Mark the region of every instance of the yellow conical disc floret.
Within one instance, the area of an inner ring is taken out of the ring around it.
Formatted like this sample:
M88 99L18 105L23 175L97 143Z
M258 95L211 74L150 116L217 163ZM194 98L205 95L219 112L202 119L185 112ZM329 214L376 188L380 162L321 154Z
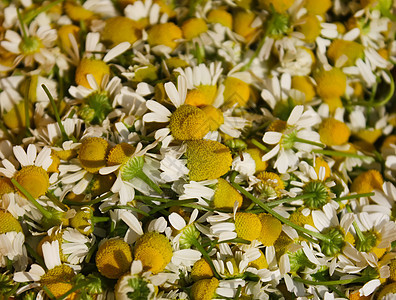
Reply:
M313 85L310 79L306 76L294 76L292 79L291 87L305 94L305 99L307 102L312 100L316 93Z
M276 241L274 245L276 251L275 251L277 259L279 260L282 255L285 254L288 249L288 248L293 242L293 241L288 235L283 232L282 232L279 237Z
M227 77L225 81L224 82L224 86L225 86L223 95L225 104L232 106L235 104L242 107L246 105L250 97L250 88L248 84L241 80L237 78L231 77Z
M216 290L219 284L219 281L214 277L210 279L203 279L196 282L192 285L191 290L191 296L192 300L212 300L215 295Z
M323 70L315 74L315 79L317 83L317 94L321 97L325 99L331 99L341 97L345 93L346 89L346 76L341 70L337 68L332 69L327 71Z
M17 232L22 232L22 228L20 224L17 219L14 218L12 214L6 211L2 210L0 210L0 234L4 234L5 233L14 231Z
M209 129L210 131L214 131L218 129L224 122L224 118L223 114L221 110L211 105L206 105L208 106L204 106L202 109L205 113L207 116L208 121L209 125Z
M92 209L88 207L80 209L76 212L75 216L70 219L70 225L81 233L85 235L90 235L93 231L93 227L94 229L93 223L91 220L93 213Z
M348 142L350 135L350 130L348 126L344 123L333 118L324 119L320 125L318 132L320 135L320 139L322 143L329 146L342 145Z
M209 131L209 126L206 114L200 109L194 106L188 105L182 105L171 115L169 125L170 131L173 137L178 140L198 140L203 138Z
M251 27L251 26L256 17L256 15L252 12L247 11L243 10L238 10L234 15L233 30L234 32L243 37L244 37L246 42L249 42L257 32L259 28Z
M320 22L316 16L312 15L308 15L301 19L301 25L297 26L297 30L302 33L303 33L305 37L305 41L308 43L313 43L319 35L321 30Z
M89 184L85 192L89 192L93 198L94 197L95 197L109 191L113 185L116 179L116 175L113 173L109 173L111 174L103 175L95 174L93 178Z
M319 179L319 173L321 168L324 168L325 172L325 176L324 176L323 180L325 180L330 177L331 173L331 170L327 162L321 157L316 157L315 160L314 168L316 173Z
M365 141L373 145L382 134L382 130L380 129L370 128L372 129L362 129L358 131L360 132L355 133L356 136Z
M375 189L382 190L383 180L381 173L376 170L369 170L360 174L353 180L351 188L351 192L362 193L367 193L371 192Z
M305 7L307 10L309 14L315 15L319 15L321 16L326 13L329 8L330 8L332 4L331 0L305 0Z
M383 298L387 295L392 294L396 294L396 282L395 282L388 284L383 287L377 294L375 299L379 300L383 300ZM386 299L394 299L390 297Z
M199 18L191 18L183 22L183 23L181 27L183 34L184 38L188 40L190 40L194 38L207 31L208 29L206 22L203 19Z
M255 260L250 262L249 265L250 266L256 268L258 270L266 268L268 268L268 263L266 259L266 258L262 252L261 253L260 257Z
M395 258L391 260L389 264L389 269L390 273L389 278L390 281L396 282L396 260Z
M258 216L260 220L261 224L261 230L259 238L259 241L265 246L272 246L278 238L282 231L282 225L280 221L274 217L270 215L263 213Z
M366 296L360 295L360 291L355 291L350 293L349 298L351 300L370 300L371 296Z
M91 11L86 9L82 6L78 4L75 1L71 0L66 2L64 5L64 8L67 15L74 21L81 21L88 20L94 17L94 13Z
M47 173L42 167L38 167L33 165L29 165L24 167L20 170L14 175L14 179L28 191L32 197L36 199L46 193L49 187L49 178Z
M40 282L43 286L45 285L56 298L60 297L72 288L73 286L71 283L71 281L75 275L73 269L66 265L62 264L55 267L49 270L40 278ZM75 299L76 294L72 293L67 299Z
M148 35L147 39L150 46L164 45L171 48L172 50L175 49L178 43L177 40L182 39L182 30L177 26L173 23L169 22L170 23L158 24L151 27L148 31Z
M133 146L127 143L122 143L115 145L112 149L111 148L107 157L107 164L110 166L122 164L126 162L131 157L134 152L136 148Z
M290 8L294 2L293 0L259 0L259 3L264 6L267 10L270 10L272 6L277 12L282 13L286 12L286 10Z
M185 104L187 104L199 107L202 106L214 104L213 103L217 94L217 86L215 85L200 85L195 88L195 89L188 91L185 102Z
M151 271L154 275L164 270L167 265L171 260L173 254L172 247L167 237L159 233L155 232L149 232L141 236L137 241L134 250L134 260L141 260L144 270Z
M193 281L196 281L204 279L209 279L213 277L214 275L212 270L210 266L204 258L202 258L195 262L191 271L191 277Z
M342 57L346 57L346 63L342 66L350 66L354 65L357 59L364 57L364 46L356 42L338 39L335 39L331 44L328 49L327 53L329 58L334 64Z
M209 13L207 18L209 23L219 23L222 25L231 29L233 24L233 22L232 15L226 11L222 9L211 9Z
M93 59L87 58L83 58L77 68L75 74L75 80L78 85L81 85L87 88L91 88L89 84L86 77L88 74L92 74L98 85L100 86L102 82L103 77L106 75L110 75L110 68L104 61L100 60Z
M129 270L132 262L132 252L129 245L121 239L117 238L115 239L111 239L104 242L100 245L96 255L96 265L100 273L107 278L116 279L120 277Z
M276 173L263 171L258 174L257 173L257 178L261 180L255 185L255 189L265 198L274 198L279 196L281 191L285 188L283 180Z
M228 172L232 163L232 157L228 147L218 142L209 140L200 140L198 141L189 141L187 144L187 149L186 153L187 159L187 168L190 170L189 173L190 180L198 181L210 179L216 179Z
M128 42L132 44L136 42L137 40L141 38L141 31L137 26L136 22L126 17L121 16L117 16L107 19L105 22L105 26L101 34L102 40L108 42L111 46L115 46L122 42Z
M239 202L238 203L238 208L242 206L243 199L242 195L225 180L219 177L218 181L213 198L213 204L214 208L219 209L221 209L232 210L234 206L235 201Z
M261 229L261 223L259 218L256 214L250 213L238 212L235 216L235 230L239 238L245 239L251 241L252 241L259 238L260 237Z
M86 170L91 173L96 173L102 168L106 166L106 159L108 151L109 146L108 142L104 139L96 137L88 137L90 138L85 138L82 142L78 153L78 157L82 166Z
M311 226L314 227L314 223L311 214L305 215L301 212L304 208L305 207L300 207L292 213L291 214L289 218L290 221L300 226L305 226L303 225L307 224Z
M55 151L51 151L51 156L52 162L50 166L48 167L47 172L50 173L59 173L60 158L55 154Z
M80 29L79 27L71 24L67 24L69 25L64 25L59 28L58 31L58 36L60 43L61 47L66 51L72 49L72 45L68 34L72 34L75 38L77 42L78 40L78 36Z
M262 160L262 157L265 153L261 150L257 148L249 148L244 151L246 152L252 157L255 162L255 171L258 172L265 171L268 166L268 162Z
M22 128L26 126L26 118L24 101L22 101L17 104L14 105L12 109L4 113L3 114L3 119L4 123L8 128L13 129L18 129ZM33 110L29 108L29 117L32 118L33 114Z
M0 197L5 194L14 192L15 191L14 186L9 178L2 176L0 176Z

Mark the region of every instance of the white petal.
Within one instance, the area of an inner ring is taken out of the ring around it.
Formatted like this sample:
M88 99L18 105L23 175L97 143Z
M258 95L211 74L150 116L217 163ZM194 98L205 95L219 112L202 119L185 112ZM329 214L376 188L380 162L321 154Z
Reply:
M186 225L186 223L184 219L178 214L173 212L174 213L171 213L169 217L169 221L173 227L177 230L179 230L183 229Z
M13 149L14 154L18 161L20 162L21 166L25 166L29 165L29 161L27 155L21 146L17 145L19 146L14 146Z
M268 144L278 144L281 139L282 135L283 134L279 132L269 131L264 134L263 141Z
M29 162L29 165L33 165L37 154L37 150L35 146L36 145L30 144L27 149L27 158Z
M295 106L290 115L287 121L288 124L290 125L294 125L300 118L304 110L304 106L302 105L298 105L296 106Z
M171 82L168 82L163 85L168 96L171 101L175 106L176 107L178 107L180 102L181 102L179 93L178 92L175 85Z
M103 61L106 62L107 62L118 56L126 51L130 48L131 44L128 42L123 42L114 47L104 56Z
M133 230L139 235L143 235L144 233L140 223L136 217L131 213L127 211L123 211L120 215L121 219Z
M116 165L114 166L104 167L99 170L99 174L104 175L106 175L114 172L122 165Z

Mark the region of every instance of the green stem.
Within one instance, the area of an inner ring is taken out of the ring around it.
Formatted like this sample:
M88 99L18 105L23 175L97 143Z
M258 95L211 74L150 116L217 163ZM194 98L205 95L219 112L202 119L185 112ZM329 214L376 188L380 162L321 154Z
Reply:
M86 285L86 282L83 283L78 285L76 285L64 294L58 298L57 299L57 300L61 300L65 299L70 295L76 291L77 291L82 288Z
M65 141L69 140L69 138L65 130L60 118L57 106L54 99L48 89L43 83L41 86L47 95L49 99L54 112L54 114L61 132L63 140ZM75 143L76 141L74 137L73 136L72 139Z
M297 137L295 137L295 142L298 142L308 144L315 146L322 147L320 148L324 148L327 146L321 143L316 142L301 138Z
M34 249L27 243L25 241L25 244L24 244L29 255L33 258L34 258L35 262L36 262L46 270L47 270L47 268L44 261L42 257L38 255Z
M158 185L151 180L143 171L141 171L137 173L137 177L144 181L147 184L156 192L159 194L163 194L163 192Z
M24 102L25 120L25 124L26 134L27 136L31 136L30 129L30 118L29 111L30 107L29 103L30 85L31 79L27 81L30 83L26 85L25 93L24 98Z
M22 31L23 39L25 42L28 37L25 26L25 24L21 16L19 9L17 9L17 16L20 23L21 29Z
M354 220L352 224L361 243L363 243L364 242L366 238L365 237L355 220ZM346 208L349 213L353 213L352 209L351 209L350 205L346 205Z
M45 284L43 287L42 287L45 292L50 299L55 300L56 300L56 298L53 294L48 288Z
M217 272L215 268L212 260L208 254L202 246L195 238L191 238L190 241L190 243L196 247L201 253L211 268L215 277L220 280L221 278L221 277Z
M103 213L105 213L110 210L117 209L121 209L130 210L136 212L145 216L149 216L149 214L144 211L137 208L126 205L114 205L112 206L106 207L103 209L102 210Z
M25 16L23 21L28 24L36 17L41 13L48 11L50 9L60 3L64 1L65 0L57 0L44 6L34 10L30 12Z
M356 154L352 153L337 151L329 150L314 149L312 152L326 155L340 157L349 157L363 159L373 159L373 157L369 156Z
M57 199L57 197L50 192L47 192L46 195L51 201L63 210L65 211L68 210L68 207L63 203Z
M286 203L293 202L297 200L305 199L314 197L317 194L313 193L306 193L308 194L303 194L295 197L293 198L284 198L277 200L269 202L266 203L268 207L275 207L281 204Z
M239 185L237 183L231 182L231 185L245 196L254 202L262 208L268 213L270 214L285 224L288 225L293 228L300 232L310 235L318 239L323 241L330 242L329 238L322 234L317 232L314 232L303 227L297 225L285 218L268 206L255 197L244 189Z
M52 215L50 212L49 212L34 199L28 191L13 178L11 180L15 187L20 190L25 197L40 211L45 218L50 219L51 219Z
M264 36L261 40L259 44L251 58L249 60L247 64L242 68L241 67L241 71L245 71L249 69L254 60L258 55L260 53L261 49L263 46L265 42L266 36L268 35L264 35Z
M102 217L95 216L91 217L92 222L95 224L95 223L106 222L110 220L110 218L108 217Z
M270 150L267 147L255 139L251 139L251 143L261 150L265 151L263 152L267 152Z
M339 201L353 199L364 197L370 197L375 195L374 191L369 193L354 194L337 198L333 198L332 200Z
M240 284L237 289L236 293L233 299L236 300L238 300L242 289L242 287Z
M364 279L362 278L357 278L341 280L325 281L314 281L303 279L299 277L294 277L293 280L299 282L309 285L320 285L325 286L344 285L352 283L363 282L364 282Z
M113 195L113 193L112 192L108 192L102 196L89 201L81 202L74 201L68 200L65 199L63 202L68 205L82 206L86 206L93 205L100 202L105 199Z
M187 199L185 200L176 200L170 201L161 205L157 206L150 211L149 213L150 215L154 214L159 211L163 209L168 208L174 206L181 206L184 204L188 204L197 202L197 200L195 199Z

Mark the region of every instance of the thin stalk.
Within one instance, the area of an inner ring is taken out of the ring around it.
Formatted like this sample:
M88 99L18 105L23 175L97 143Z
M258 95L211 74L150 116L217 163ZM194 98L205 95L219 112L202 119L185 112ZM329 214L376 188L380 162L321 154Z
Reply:
M24 244L29 255L34 258L36 262L46 270L47 270L45 263L42 257L38 255L34 249L27 243Z
M263 152L267 152L270 150L267 147L255 139L251 139L251 143L261 150L265 151Z
M208 254L199 242L194 238L193 238L191 239L190 240L191 244L195 246L201 253L211 268L215 277L220 280L221 278L221 277L216 270L212 260Z
M58 200L57 197L52 194L53 193L47 192L46 195L51 201L63 210L67 210L68 208L65 204Z
M373 157L369 156L356 154L352 153L337 151L330 150L314 149L312 152L326 155L340 157L347 157L363 159L373 159Z
M364 197L370 197L375 195L374 191L369 193L354 194L337 198L333 198L332 200L339 201L353 199Z
M25 121L26 136L31 136L31 134L29 130L31 126L30 125L30 118L29 111L30 107L29 102L29 96L30 86L31 78L26 86L24 98L24 103Z
M233 299L236 300L238 300L242 289L242 287L240 284L237 289L236 293Z
M110 210L117 209L121 209L130 210L136 212L145 216L149 216L149 214L145 212L144 211L137 208L126 205L115 205L107 207L103 209L102 210L103 214L104 213Z
M143 171L139 171L141 172L138 172L137 176L150 186L155 191L160 194L163 194L163 192L158 185L151 180Z
M45 12L51 9L51 8L64 1L65 0L57 0L44 6L40 7L29 13L25 16L24 17L23 21L28 24L41 13Z
M298 277L294 277L293 280L309 285L320 285L325 286L344 285L352 283L363 282L364 282L364 279L362 278L357 278L341 280L327 281L314 281L303 279Z
M322 147L320 148L324 148L327 146L321 143L316 142L301 138L297 137L295 137L295 142L298 142L308 144L315 146Z
M193 203L198 201L195 199L187 199L185 200L176 200L170 201L164 204L158 206L153 209L149 212L150 215L154 214L159 211L163 209L168 208L174 206L181 206L184 204L188 204Z
M262 202L244 189L239 185L231 181L231 185L245 196L247 197L258 205L265 210L265 211L273 216L285 224L290 226L298 231L314 237L320 240L330 242L328 237L320 233L316 232L314 232L303 227L297 225L285 218Z
M91 217L91 219L94 224L98 223L105 222L109 221L111 219L108 217L102 217L95 216Z
M267 35L264 35L254 53L248 62L241 70L241 71L245 71L249 69L254 60L258 55L260 53L261 49L263 46L265 42Z
M360 241L360 242L364 242L366 238L365 237L355 220L354 220L352 224ZM349 205L346 205L346 208L349 213L353 213L352 210Z
M284 198L266 203L268 207L274 207L284 203L295 202L293 201L300 200L314 197L315 195L315 193L307 193L294 197L293 199L292 197Z
M43 289L49 298L53 300L56 300L56 298L53 294L48 288L45 284L43 287Z
M13 178L11 180L14 186L21 191L24 196L40 211L45 218L50 219L51 219L52 215L49 211L46 210L43 206L38 203L36 199L34 199L28 191Z
M28 38L28 35L26 31L25 24L21 16L19 9L15 10L17 11L17 16L20 23L21 28L24 41Z
M105 199L113 195L113 193L112 192L108 192L102 196L89 201L81 202L74 201L68 200L65 199L63 202L68 205L82 206L93 205L100 202Z
M142 195L135 195L134 198L134 200L139 200L144 202L148 202L152 203L154 201L164 202L173 201L177 201L175 200L164 198L160 198L148 196Z

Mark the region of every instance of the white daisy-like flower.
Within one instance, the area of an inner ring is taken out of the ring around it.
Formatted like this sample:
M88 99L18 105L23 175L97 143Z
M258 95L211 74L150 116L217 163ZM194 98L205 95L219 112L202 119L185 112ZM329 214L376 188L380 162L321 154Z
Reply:
M5 233L0 234L0 266L4 268L7 266L7 259L13 262L14 267L17 271L24 270L26 267L28 262L28 258L25 246L24 247L25 237L23 232L10 231Z
M277 155L277 159L275 162L274 167L281 173L285 173L289 167L296 166L298 163L302 153L309 153L316 147L320 147L320 135L309 128L319 123L320 119L319 115L312 110L306 110L304 113L304 106L298 104L292 111L287 121L286 129L282 132L269 131L264 134L263 141L268 144L275 145L271 150L262 157L262 161L267 161ZM298 153L294 152L293 148L298 149Z
M81 264L85 258L88 254L90 249L94 244L95 240L95 236L89 237L80 233L77 229L71 228L66 228L62 233L62 237L63 241L61 245L62 252L66 257L68 263L75 265Z
M168 19L168 15L165 13L161 15L160 10L160 6L156 3L151 0L146 1L136 1L132 4L128 4L124 10L124 15L128 18L137 21L146 18L148 19L150 25L161 23L166 23Z

